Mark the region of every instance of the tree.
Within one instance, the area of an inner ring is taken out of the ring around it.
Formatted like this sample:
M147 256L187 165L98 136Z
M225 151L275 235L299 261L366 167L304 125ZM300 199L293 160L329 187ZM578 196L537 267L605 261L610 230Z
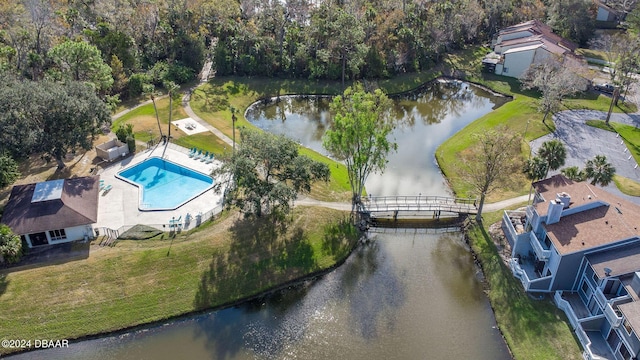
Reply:
M219 191L226 186L224 202L229 206L237 206L247 215L254 215L260 218L264 213L277 212L283 214L289 213L291 202L297 198L298 193L310 191L312 182L319 180L328 180L330 173L329 168L326 164L315 161L306 156L300 155L298 151L298 144L288 138L256 130L240 128L240 140L235 153L221 155L222 166L212 172L218 180L215 190Z
M548 172L549 166L546 160L540 156L536 156L526 161L523 170L523 172L527 178L533 182L546 178Z
M596 185L607 186L613 179L616 170L611 163L609 163L604 155L596 155L594 158L587 161L585 167L585 173L586 177L592 185Z
M345 161L352 193L352 204L354 210L360 203L366 180L371 173L382 172L386 166L388 152L397 150L397 144L387 139L394 126L389 119L390 101L384 93L378 89L373 93L364 91L362 84L357 84L352 87L347 88L342 95L334 98L331 104L331 109L335 114L331 127L325 134L323 140L323 146L338 159Z
M165 81L163 84L165 88L167 91L169 98L169 111L168 132L167 141L170 141L171 137L172 115L173 111L172 110L172 105L174 98L178 93L179 87L175 82L171 81ZM155 106L155 101L154 103L154 108ZM157 115L157 110L156 113Z
M590 39L595 28L594 19L591 8L594 3L590 0L557 0L551 1L547 9L548 17L548 24L553 28L556 33L577 43L583 45Z
M54 78L60 78L69 81L81 81L91 83L99 93L105 93L109 90L113 83L112 72L110 67L103 60L100 52L95 46L83 41L67 41L52 48L48 54L57 68L57 72L53 72Z
M47 81L34 82L30 81L8 81L0 90L0 124L3 130L1 147L7 150L14 155L26 155L39 152L45 154L45 158L56 160L59 168L65 167L63 159L66 154L79 148L87 150L91 148L93 139L102 126L110 122L110 113L105 103L100 100L89 85L74 81L64 84Z
M547 168L543 178L548 178L548 170L556 170L563 166L565 162L566 158L566 149L560 140L556 139L552 139L543 143L537 153L539 157L543 159L547 163Z
M586 180L586 175L583 170L582 170L577 166L573 166L561 169L561 174L568 178L569 179L575 181L582 181Z
M482 211L486 196L491 193L494 189L505 183L516 170L518 165L517 161L520 150L520 139L519 135L512 133L507 127L501 127L481 133L473 135L475 143L468 152L462 154L461 161L461 175L473 188L476 192L480 194L480 200L476 220L481 221Z
M163 138L164 138L163 132L162 131L156 104L155 99L155 88L153 84L143 84L143 91L144 95L149 97L151 100L153 104L155 117L156 117L157 123L159 130L161 140Z
M19 261L22 255L22 243L20 237L12 232L10 228L4 224L0 224L0 258L9 263L15 263Z
M0 154L0 189L5 187L13 183L20 175L17 164L13 158L7 154Z
M531 183L528 202L531 198L531 194L533 190L533 182L534 182L547 177L549 166L546 160L539 156L534 157L529 159L524 163L523 172L527 178Z
M539 110L544 113L543 122L544 124L549 113L557 111L561 103L562 99L570 95L586 90L588 84L587 80L579 76L565 64L561 64L551 59L541 63L532 63L529 67L523 74L520 80L523 88L528 89L537 88L542 94L539 105Z

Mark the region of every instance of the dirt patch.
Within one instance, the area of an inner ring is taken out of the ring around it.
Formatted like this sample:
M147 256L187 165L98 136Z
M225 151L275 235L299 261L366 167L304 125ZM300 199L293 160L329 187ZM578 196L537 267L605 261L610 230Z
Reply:
M41 154L33 155L25 159L19 161L19 170L22 176L12 185L0 190L0 208L3 208L8 200L13 185L19 185L28 184L51 180L70 178L75 177L90 176L92 169L102 160L96 156L95 146L111 139L106 135L99 135L94 142L92 148L87 151L82 150L78 151L74 154L68 154L64 161L66 167L58 171L56 162L53 160L47 162Z
M144 240L149 239L162 234L162 231L145 225L136 225L119 236L119 238L123 239L136 240Z
M498 251L500 257L506 266L510 266L508 262L511 257L511 248L509 243L506 238L503 230L501 226L503 221L499 221L489 226L489 234L492 240Z

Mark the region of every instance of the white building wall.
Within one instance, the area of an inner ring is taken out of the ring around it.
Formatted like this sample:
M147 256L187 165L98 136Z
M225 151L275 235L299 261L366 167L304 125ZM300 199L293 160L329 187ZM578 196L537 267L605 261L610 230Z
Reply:
M49 244L60 244L80 240L84 240L85 236L90 239L93 238L93 229L92 225L83 225L69 228L65 228L66 239L60 240L52 240L49 231L45 231L46 236ZM29 247L33 247L30 240L29 235L25 234L25 238ZM58 229L51 229L54 230L60 230Z
M504 60L502 72L502 75L517 78L519 78L530 65L532 63L535 53L534 49L527 51L523 51L506 54L504 56Z

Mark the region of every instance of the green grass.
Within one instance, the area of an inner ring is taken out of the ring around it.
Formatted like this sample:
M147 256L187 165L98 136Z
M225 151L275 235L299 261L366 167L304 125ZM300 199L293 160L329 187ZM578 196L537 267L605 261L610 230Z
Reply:
M525 293L521 283L513 276L511 272L501 259L493 242L488 234L488 230L480 224L472 227L469 232L470 244L481 264L489 288L487 292L498 324L515 359L582 359L581 352L564 313L555 306L551 299L534 300ZM484 222L487 226L500 220L503 212L483 213Z
M459 196L475 196L471 185L459 175L458 160L461 153L475 144L474 134L480 134L501 125L507 126L510 131L524 136L526 141L522 143L521 154L513 154L525 159L530 151L528 142L555 130L553 125L549 120L546 125L542 123L542 114L538 113L536 100L531 96L531 92L520 91L516 79L501 77L490 75L476 80L486 86L514 96L514 99L499 108L475 121L445 141L436 151L436 158L453 191ZM529 187L529 183L522 174L514 174L515 176L509 187L505 187L489 194L488 201L495 201L520 195L527 194Z
M357 233L342 212L321 208L296 208L291 216L292 222L287 229L274 225L271 219L247 220L237 216L224 216L216 226L207 226L201 231L179 234L173 241L165 234L158 240L119 241L114 248L92 248L89 259L7 273L0 273L0 339L67 339L111 331L233 302L316 271L331 267L346 257L357 241ZM9 349L0 349L0 354L6 353Z
M585 57L593 58L605 61L607 61L607 57L605 52L603 51L588 49L584 48L580 48L576 50L576 53Z
M211 152L209 153L221 154L225 151L230 151L230 146L212 133L208 132L200 133L188 136L183 136L179 138L174 139L173 142L179 145L189 149L195 147L201 150Z
M127 123L132 124L135 136L137 140L146 141L159 137L159 132L153 104L147 104L133 110L112 122L111 128L114 133L120 125ZM169 114L169 98L163 98L156 101L160 123L162 127L162 132L166 134L168 130ZM172 106L172 120L178 120L187 117L186 113L182 107L180 100L174 100Z
M613 181L618 189L626 195L635 196L637 197L640 196L640 183L634 180L618 175L614 175Z

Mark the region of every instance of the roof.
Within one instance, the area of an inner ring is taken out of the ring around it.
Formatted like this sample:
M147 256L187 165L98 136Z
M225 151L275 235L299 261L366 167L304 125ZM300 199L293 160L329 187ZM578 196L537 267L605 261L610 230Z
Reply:
M559 222L550 225L545 223L547 234L560 254L567 254L590 249L636 237L640 237L639 225L640 227L640 207L628 201L585 182L574 182L561 175L556 175L552 177L533 184L538 194L542 196L545 201L534 205L539 215L543 216L547 214L549 201L555 199L558 193L565 192L572 196L569 208L563 210L563 214L566 212L579 211L571 215L562 215ZM578 211L579 206L586 209Z
M538 20L532 20L502 29L497 35L504 35L516 32L528 31L534 35L529 37L534 37L538 36L555 45L566 49L571 52L573 52L579 47L574 43L554 33L551 27ZM504 44L510 41L517 40L517 38L505 41L499 44Z
M538 44L535 44L523 46L511 48L503 52L504 55L508 54L518 52L533 50L543 46L541 43L536 43Z
M18 185L13 187L9 200L5 207L2 222L11 228L13 232L20 235L90 224L97 222L97 211L99 187L99 176L81 177L63 180L63 187L59 197L47 197L40 200L36 195L36 202L32 202L36 189L46 187L45 183Z
M630 244L618 248L587 255L586 257L594 270L600 279L610 276L620 276L633 273L640 270L640 246L637 244ZM606 269L610 270L607 275Z
M636 301L618 305L618 309L622 312L623 315L627 320L636 334L640 334L640 302Z

